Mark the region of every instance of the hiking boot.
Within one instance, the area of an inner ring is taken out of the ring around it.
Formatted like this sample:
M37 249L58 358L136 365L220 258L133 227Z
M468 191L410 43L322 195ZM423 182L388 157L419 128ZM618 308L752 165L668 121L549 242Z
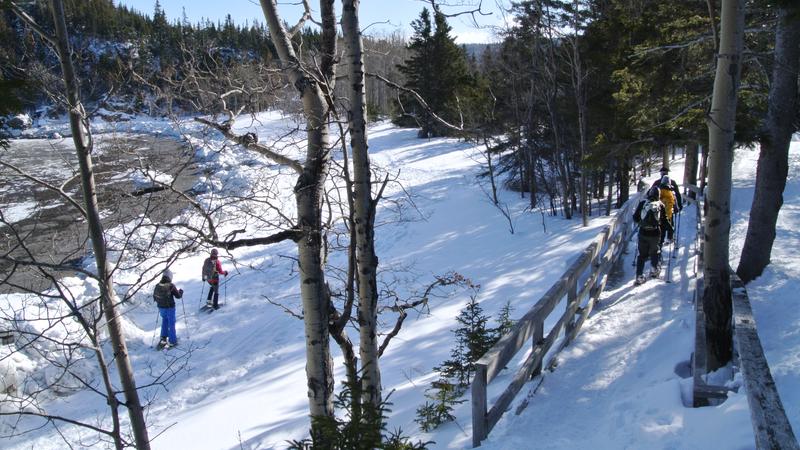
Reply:
M652 278L656 278L659 276L660 270L658 269L652 269L650 272L650 277Z
M207 300L206 307L211 308L213 307L213 302L211 300Z
M663 244L666 245L670 245L672 243L672 239L667 238L667 240L666 238Z
M639 275L636 277L635 284L635 285L639 285L645 282L646 280L644 276L643 275Z

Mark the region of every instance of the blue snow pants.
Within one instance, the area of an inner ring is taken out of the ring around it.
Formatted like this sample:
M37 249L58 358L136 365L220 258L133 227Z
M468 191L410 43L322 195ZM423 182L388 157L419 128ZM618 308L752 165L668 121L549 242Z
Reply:
M176 315L175 308L159 308L160 315L162 320L161 333L161 338L167 337L171 345L177 344L177 339L175 327L176 325Z

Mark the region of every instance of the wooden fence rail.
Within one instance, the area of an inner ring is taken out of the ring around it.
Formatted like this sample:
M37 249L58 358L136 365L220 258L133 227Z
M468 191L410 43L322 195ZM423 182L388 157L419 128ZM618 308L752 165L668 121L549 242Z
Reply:
M730 270L732 305L732 321L734 357L734 366L741 372L748 401L755 442L757 449L800 449L784 409L760 342L746 289L734 271ZM697 209L697 256L695 268L697 279L695 294L696 319L695 346L693 362L693 403L695 407L710 405L714 399L723 399L727 397L727 389L722 386L715 386L705 383L704 376L708 374L707 363L707 344L702 300L703 292L703 257L704 225L701 202L702 198L700 190L695 186L686 186L689 190L695 193Z
M507 409L524 384L542 371L543 360L563 331L563 337L557 350L561 350L574 339L606 285L610 271L625 249L633 231L632 212L641 194L631 198L590 244L541 298L514 326L511 331L501 338L476 364L476 370L471 387L472 401L473 447L479 446ZM497 399L492 407L488 407L487 387L498 374L524 347L527 351L530 341L533 349L506 389ZM564 312L545 335L545 321L566 296L566 306Z

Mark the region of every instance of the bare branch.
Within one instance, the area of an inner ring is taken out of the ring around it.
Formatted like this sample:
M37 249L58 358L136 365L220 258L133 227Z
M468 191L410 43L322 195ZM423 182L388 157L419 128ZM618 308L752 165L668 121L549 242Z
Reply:
M288 308L282 304L275 302L265 295L261 296L269 303L282 309L288 314L297 319L302 320L304 319L303 315L299 314Z
M61 187L57 187L24 171L17 167L4 161L0 160L0 165L9 169L17 173L21 176L49 189L58 194L78 210L83 217L86 218L87 214L84 208L68 194L63 189L63 184Z
M413 90L400 85L378 74L372 73L366 73L367 76L380 80L389 86L395 89L412 95L423 108L429 114L438 122L446 127L459 132L469 132L469 130L464 129L462 124L462 126L453 125L436 114L420 94Z
M54 38L37 24L34 18L33 18L13 1L9 1L8 4L13 12L23 21L29 26L44 40L54 49L56 46L56 42Z
M303 168L301 164L297 161L277 153L273 151L269 148L257 142L257 138L253 133L249 133L242 135L238 135L231 131L232 124L228 122L221 124L215 122L201 117L196 117L194 120L216 129L222 133L227 138L236 143L265 156L280 164L286 165L292 169L298 174L302 174Z
M303 8L304 6L304 11L302 16L295 25L288 30L287 31L290 37L292 37L301 30L306 21L312 20L310 4L309 5L308 0L302 0Z

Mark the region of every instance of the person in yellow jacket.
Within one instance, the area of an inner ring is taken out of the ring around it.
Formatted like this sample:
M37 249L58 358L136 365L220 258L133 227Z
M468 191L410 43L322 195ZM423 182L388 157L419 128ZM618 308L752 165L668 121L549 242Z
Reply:
M666 212L662 218L660 245L668 244L671 243L674 238L674 227L673 214L678 207L680 206L676 204L676 197L673 191L671 182L668 176L664 175L660 181L659 186L659 199L664 204Z

